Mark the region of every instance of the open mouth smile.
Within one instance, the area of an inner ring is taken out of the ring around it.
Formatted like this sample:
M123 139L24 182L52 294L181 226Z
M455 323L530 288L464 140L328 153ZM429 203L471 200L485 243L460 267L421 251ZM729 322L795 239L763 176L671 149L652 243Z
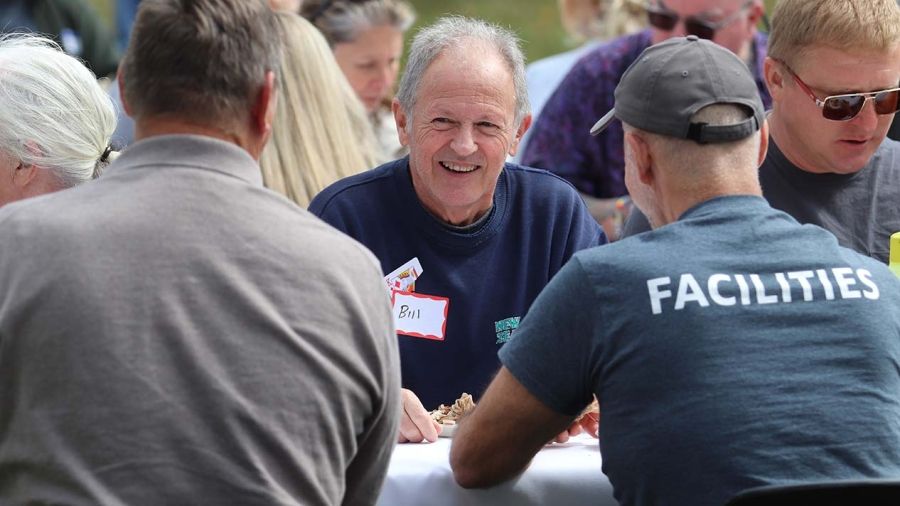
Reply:
M440 165L447 170L456 173L468 173L474 171L482 167L479 165L460 165L447 162L439 162Z

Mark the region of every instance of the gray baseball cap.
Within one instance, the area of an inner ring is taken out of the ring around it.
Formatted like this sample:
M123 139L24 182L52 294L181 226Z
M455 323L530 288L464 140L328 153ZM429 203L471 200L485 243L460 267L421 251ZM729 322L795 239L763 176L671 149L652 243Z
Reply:
M598 135L616 118L642 130L671 137L689 139L702 143L728 142L742 139L759 130L764 120L764 110L755 81L745 63L729 50L709 41L690 36L673 38L647 48L623 75L614 92L615 106L591 128L591 135ZM713 104L737 104L745 106L752 115L742 122L731 125L712 125L690 122L691 117L702 108Z

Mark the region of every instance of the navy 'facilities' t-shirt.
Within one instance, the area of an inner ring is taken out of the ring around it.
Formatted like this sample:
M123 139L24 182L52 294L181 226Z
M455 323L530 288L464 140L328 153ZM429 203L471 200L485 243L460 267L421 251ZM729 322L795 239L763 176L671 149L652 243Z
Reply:
M574 415L596 394L601 408L600 441L604 469L621 504L720 506L742 489L764 485L823 480L900 477L900 282L881 263L839 246L833 235L813 225L801 225L757 196L719 197L692 208L673 224L605 246L576 254L539 296L511 341L500 352L501 361L530 392L557 412Z

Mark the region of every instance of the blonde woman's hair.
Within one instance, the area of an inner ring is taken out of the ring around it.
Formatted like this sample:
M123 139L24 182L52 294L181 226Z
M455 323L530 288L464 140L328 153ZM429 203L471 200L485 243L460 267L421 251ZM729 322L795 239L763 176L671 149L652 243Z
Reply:
M575 43L579 43L593 39L604 40L613 38L643 29L646 25L646 17L645 4L644 0L558 0L562 24Z
M373 133L364 108L338 66L331 50L321 33L305 19L294 13L280 12L275 15L284 43L282 72L279 82L279 93L272 137L260 160L264 182L267 187L284 195L304 208L317 193L337 180L363 171L376 165L377 150Z
M886 51L900 42L900 8L895 0L779 0L772 15L767 55L792 64L804 51L814 45L828 46L836 49L857 52Z

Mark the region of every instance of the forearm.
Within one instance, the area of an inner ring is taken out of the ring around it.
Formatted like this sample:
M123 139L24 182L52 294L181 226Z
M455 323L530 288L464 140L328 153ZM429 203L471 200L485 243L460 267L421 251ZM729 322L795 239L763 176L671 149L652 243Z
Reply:
M465 488L480 488L489 487L503 482L517 475L526 469L534 456L540 449L544 443L531 446L514 446L502 444L498 441L493 441L470 434L465 419L460 425L454 440L450 458L455 480L461 486ZM550 439L546 438L544 442Z
M487 487L505 481L524 470L538 451L571 422L572 418L552 411L537 399L516 380L506 368L502 368L473 412L461 421L451 449L450 461L456 481L465 488Z

